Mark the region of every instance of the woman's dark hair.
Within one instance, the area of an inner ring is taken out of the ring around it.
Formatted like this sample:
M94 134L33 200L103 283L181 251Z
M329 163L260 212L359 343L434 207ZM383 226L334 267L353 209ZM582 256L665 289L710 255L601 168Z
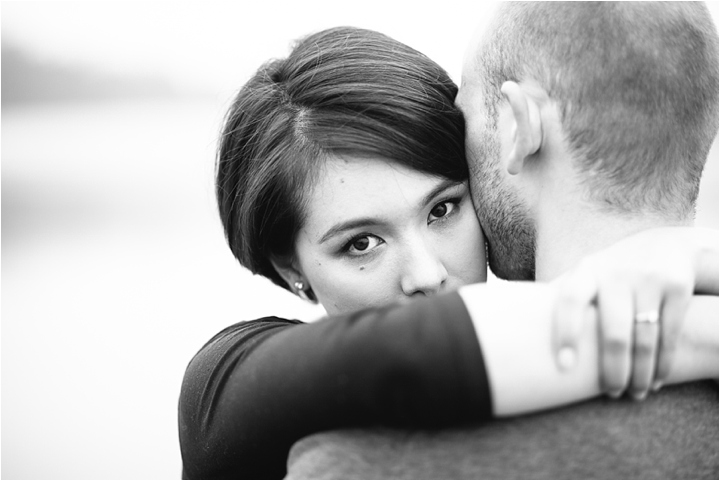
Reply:
M457 87L443 69L424 55L395 40L374 31L348 27L340 27L319 32L301 40L287 58L268 62L241 88L226 116L219 145L216 169L216 192L220 214L229 246L240 263L254 273L263 275L282 287L289 288L271 264L271 259L289 259L293 253L295 237L303 222L303 193L309 189L323 162L331 156L348 156L382 158L431 175L462 181L468 178L464 147L464 119L454 103Z

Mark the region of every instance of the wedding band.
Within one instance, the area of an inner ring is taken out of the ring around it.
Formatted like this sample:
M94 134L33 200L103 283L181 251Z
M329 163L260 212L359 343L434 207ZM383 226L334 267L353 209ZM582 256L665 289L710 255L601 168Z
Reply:
M648 311L641 312L636 314L635 319L636 324L642 323L655 324L659 322L659 318L660 316L658 310Z

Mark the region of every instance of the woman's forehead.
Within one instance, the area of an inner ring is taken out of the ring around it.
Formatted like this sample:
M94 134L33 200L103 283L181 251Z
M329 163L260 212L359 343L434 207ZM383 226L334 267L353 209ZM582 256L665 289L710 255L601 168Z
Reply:
M438 190L457 183L450 180L411 169L395 162L380 158L358 157L330 157L319 170L313 186L305 195L305 228L316 235L322 235L320 231L332 225L354 219L364 219L375 218L386 223L401 222L413 216L423 209L430 196Z
M421 192L433 188L444 181L443 177L435 176L409 168L397 162L382 158L343 156L329 158L318 172L311 194L318 201L322 202L361 199L373 200L377 199L390 201L395 195L400 195L408 201L412 200L413 194L417 195Z

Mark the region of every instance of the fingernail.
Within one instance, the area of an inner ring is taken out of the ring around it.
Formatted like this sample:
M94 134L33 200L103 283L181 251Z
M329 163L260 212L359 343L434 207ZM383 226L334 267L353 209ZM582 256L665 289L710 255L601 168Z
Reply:
M659 391L662 387L663 386L663 382L660 380L656 380L658 381L653 382L652 388L653 392L655 392Z
M558 362L561 370L567 370L575 366L577 359L576 353L574 349L570 347L562 347L558 353Z
M608 396L614 399L619 399L622 394L622 390L619 390L615 391L610 391L608 392Z
M648 394L647 391L642 391L640 392L633 392L631 393L631 397L636 401L642 401L646 399Z

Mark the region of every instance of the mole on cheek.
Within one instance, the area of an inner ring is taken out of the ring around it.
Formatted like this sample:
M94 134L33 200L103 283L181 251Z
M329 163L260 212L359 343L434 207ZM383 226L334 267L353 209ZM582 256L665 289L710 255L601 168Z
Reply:
M361 270L361 271L365 269L365 266L361 266L360 265L359 270Z

